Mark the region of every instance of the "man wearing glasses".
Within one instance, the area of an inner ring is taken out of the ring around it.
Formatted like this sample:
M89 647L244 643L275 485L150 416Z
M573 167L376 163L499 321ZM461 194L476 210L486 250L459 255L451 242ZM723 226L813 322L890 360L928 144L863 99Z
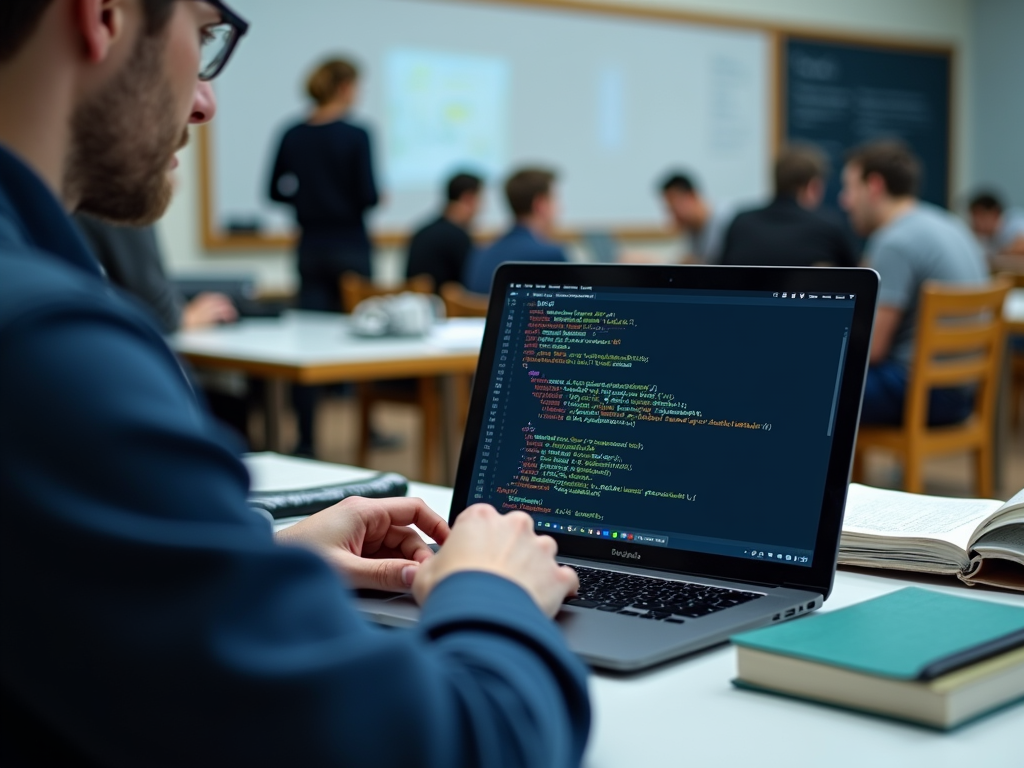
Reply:
M192 125L211 120L216 106L208 82L223 68L248 24L221 2L194 0L1 0L0 5L0 503L3 608L0 749L4 764L347 765L573 765L579 762L589 725L585 673L548 619L577 584L574 572L554 563L554 541L534 535L528 515L501 515L481 505L462 515L453 531L418 499L350 500L309 518L277 538L246 505L247 474L230 446L197 402L153 322L109 287L66 215L76 209L119 222L148 223L160 216L170 199L169 174ZM414 631L387 631L365 624L352 608L347 586L409 589L424 606L423 623ZM446 545L434 557L409 527L415 525Z

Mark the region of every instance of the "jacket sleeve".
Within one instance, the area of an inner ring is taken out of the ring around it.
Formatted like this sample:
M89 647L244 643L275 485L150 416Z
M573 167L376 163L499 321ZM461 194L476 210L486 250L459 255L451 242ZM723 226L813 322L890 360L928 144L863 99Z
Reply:
M308 551L276 545L266 523L246 507L247 473L194 400L172 354L150 326L113 298L40 305L0 331L0 502L5 529L0 552L4 613L3 694L60 734L92 761L114 765L572 766L580 760L590 721L584 669L522 589L492 575L466 572L443 581L430 597L418 629L390 631L367 624L355 611L348 591L326 564Z

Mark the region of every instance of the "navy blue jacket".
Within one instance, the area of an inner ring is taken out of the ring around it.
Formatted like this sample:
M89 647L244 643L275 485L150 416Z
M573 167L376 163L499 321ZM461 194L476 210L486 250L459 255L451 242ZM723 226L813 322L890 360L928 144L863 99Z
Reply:
M511 261L553 262L558 263L567 261L565 253L559 246L539 240L527 227L517 224L512 229L488 248L474 252L470 257L466 265L463 282L468 291L484 294L489 293L494 274L500 264Z
M269 526L246 506L248 479L244 466L197 401L154 322L107 283L57 201L29 169L0 145L0 564L3 615L0 661L0 763L129 765L568 766L579 763L590 723L584 669L522 589L493 575L473 572L453 575L434 589L416 630L386 630L369 624L355 611L349 592L330 567L309 551L275 545Z

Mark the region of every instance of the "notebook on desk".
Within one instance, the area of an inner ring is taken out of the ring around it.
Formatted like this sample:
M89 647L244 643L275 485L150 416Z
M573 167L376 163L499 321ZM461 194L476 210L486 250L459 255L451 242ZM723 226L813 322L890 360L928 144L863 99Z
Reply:
M640 669L723 641L736 632L799 616L819 607L831 589L866 367L878 278L871 270L678 266L505 264L496 274L453 499L452 520L468 505L486 501L501 511L523 509L533 516L537 530L557 539L561 560L580 574L581 592L564 605L557 618L571 647L594 666L622 670ZM361 608L379 622L401 626L416 620L418 611L411 598L360 599Z

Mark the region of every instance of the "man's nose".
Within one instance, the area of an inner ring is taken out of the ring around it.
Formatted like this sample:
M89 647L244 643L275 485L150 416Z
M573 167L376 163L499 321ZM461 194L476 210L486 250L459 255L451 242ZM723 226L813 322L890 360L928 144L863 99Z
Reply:
M190 123L196 124L200 124L208 122L213 119L216 111L216 99L211 84L205 81L199 81L196 88L190 119Z

